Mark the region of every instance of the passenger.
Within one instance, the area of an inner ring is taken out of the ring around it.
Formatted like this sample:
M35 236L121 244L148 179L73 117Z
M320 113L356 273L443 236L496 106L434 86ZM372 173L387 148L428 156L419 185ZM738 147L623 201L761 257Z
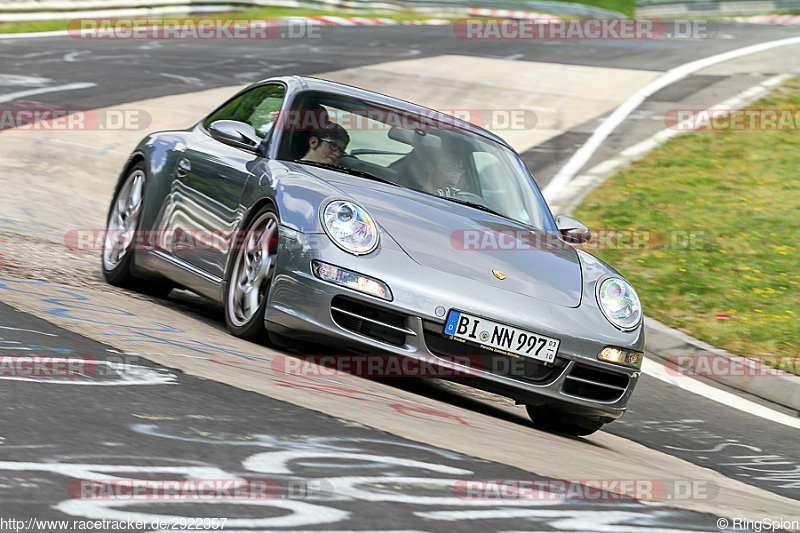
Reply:
M345 129L336 123L330 122L321 129L309 132L308 139L307 151L301 159L311 161L332 164L336 165L345 151L350 139L348 134Z

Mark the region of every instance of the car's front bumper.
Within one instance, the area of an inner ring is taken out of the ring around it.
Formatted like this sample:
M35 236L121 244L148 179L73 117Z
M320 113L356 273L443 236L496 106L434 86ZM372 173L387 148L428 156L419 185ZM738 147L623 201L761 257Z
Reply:
M416 263L389 238L385 238L379 252L366 257L357 257L342 251L321 234L308 235L282 227L275 273L270 291L266 317L267 326L273 331L288 333L295 339L329 344L344 349L396 354L429 361L434 357L472 377L458 379L476 387L504 395L526 404L553 406L562 410L608 422L622 415L639 377L637 370L598 360L596 355L608 345L642 352L644 340L641 330L622 332L610 325L597 308L587 304L574 308L560 306L428 268ZM442 337L446 311L456 309L561 340L556 363L548 366L535 363L532 373L494 372L493 368L509 368L501 363L509 357L490 353L479 348L470 348L471 353L479 353L485 363L479 372L453 362L452 357L465 354L464 345ZM312 272L312 260L319 260L381 280L392 289L393 301L386 301L320 280ZM384 311L404 318L404 334L388 328L389 335L378 335L356 329L337 310L344 301L349 313L360 306L373 312Z

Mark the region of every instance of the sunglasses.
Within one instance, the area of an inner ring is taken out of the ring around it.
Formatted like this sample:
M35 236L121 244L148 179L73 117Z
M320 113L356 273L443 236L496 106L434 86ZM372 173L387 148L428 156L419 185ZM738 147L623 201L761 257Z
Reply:
M320 141L323 142L327 142L332 150L333 150L340 155L344 153L346 149L346 147L342 147L337 144L333 139L327 138L321 138Z

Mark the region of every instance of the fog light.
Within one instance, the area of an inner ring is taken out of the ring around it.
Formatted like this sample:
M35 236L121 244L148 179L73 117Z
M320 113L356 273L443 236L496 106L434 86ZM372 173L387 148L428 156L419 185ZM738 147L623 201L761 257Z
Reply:
M391 291L387 285L381 281L361 274L315 260L312 263L312 270L317 277L325 281L386 300L391 301L392 297Z
M641 366L644 354L640 352L625 350L619 348L607 347L602 350L598 356L598 359L621 365L632 367L637 369Z

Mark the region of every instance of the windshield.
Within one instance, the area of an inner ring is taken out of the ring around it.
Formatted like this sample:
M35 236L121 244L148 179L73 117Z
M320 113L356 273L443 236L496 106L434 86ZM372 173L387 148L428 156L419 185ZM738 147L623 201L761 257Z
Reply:
M297 97L283 124L284 133L279 150L279 158L294 161L306 161L317 166L335 165L368 174L403 187L481 208L538 229L552 229L552 221L545 203L526 168L515 153L509 148L471 132L458 128L442 115L423 116L360 100L327 93L307 92Z

